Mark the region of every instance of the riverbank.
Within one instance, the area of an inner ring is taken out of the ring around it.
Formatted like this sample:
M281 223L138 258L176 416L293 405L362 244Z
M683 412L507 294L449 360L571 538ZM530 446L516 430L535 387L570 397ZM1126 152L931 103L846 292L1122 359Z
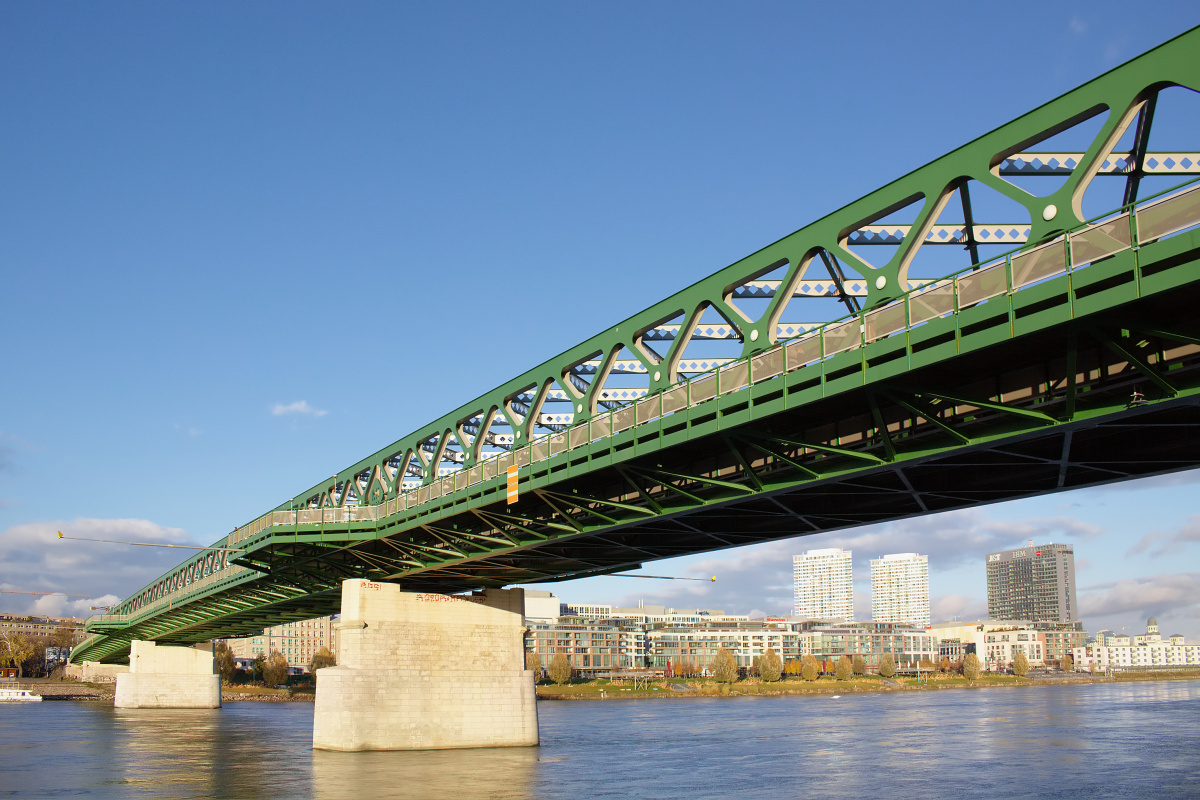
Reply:
M37 678L19 680L12 688L28 689L42 697L44 701L68 700L73 701L113 703L115 695L115 683L90 683L77 681ZM308 688L286 689L235 685L222 687L222 703L250 701L279 703L294 702L312 702L315 698L315 690Z
M725 686L710 679L676 679L653 681L635 686L632 681L578 680L564 685L540 684L535 688L539 700L553 701L670 698L831 695L871 692L930 691L948 689L1018 688L1027 686L1200 680L1200 670L1182 670L1172 672L1122 673L1111 676L1092 675L1088 673L1050 673L1022 679L1011 675L984 675L972 682L958 675L935 675L930 678L898 677L886 679L876 675L858 676L844 682L827 675L811 682L792 677L769 683L751 677ZM116 686L111 683L89 683L48 679L22 679L15 688L30 689L48 701L63 700L112 704ZM316 699L312 688L285 689L236 685L222 687L222 703L255 702L277 703L312 702Z
M973 682L957 675L936 675L927 678L899 677L888 679L876 675L858 676L842 682L828 675L810 682L795 677L769 683L751 677L725 686L709 679L675 679L654 681L636 686L630 681L611 681L600 679L562 684L539 684L536 688L538 699L552 701L662 698L679 699L702 697L789 696L817 695L824 696L868 692L932 691L950 689L1018 688L1026 686L1195 680L1200 680L1200 669L1168 672L1122 673L1111 676L1093 675L1089 673L1052 673L1024 678L1011 675L983 675Z

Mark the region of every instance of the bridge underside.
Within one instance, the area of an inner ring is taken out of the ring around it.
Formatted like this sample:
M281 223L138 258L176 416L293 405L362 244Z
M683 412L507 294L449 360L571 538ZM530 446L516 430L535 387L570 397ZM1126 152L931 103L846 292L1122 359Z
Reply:
M1200 467L1200 280L1194 260L1200 235L1173 240L1159 274L1174 274L1175 287L1113 309L1011 338L1006 332L1021 319L1020 311L1002 303L925 330L900 342L897 375L867 383L864 374L886 368L889 356L882 348L854 356L851 368L805 375L804 368L664 418L651 434L638 429L534 465L515 505L506 505L503 482L447 502L436 519L417 524L355 523L333 526L276 526L236 562L254 568L223 591L110 633L104 640L103 660L120 660L134 638L182 644L253 633L270 624L338 612L342 579L359 577L396 582L405 590L447 592L559 580L633 568L646 562ZM987 332L989 324L1006 329L1005 337L975 350L912 368L921 355Z

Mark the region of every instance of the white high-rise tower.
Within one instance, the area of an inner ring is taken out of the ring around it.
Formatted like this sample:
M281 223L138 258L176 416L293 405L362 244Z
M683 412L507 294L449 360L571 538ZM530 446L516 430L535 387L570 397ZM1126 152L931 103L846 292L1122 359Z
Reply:
M830 619L853 620L852 563L852 551L834 548L809 551L793 557L794 583L794 614L801 617Z
M872 620L876 622L897 623L925 626L930 625L930 607L928 583L928 556L911 553L885 555L881 558L871 560L872 595Z

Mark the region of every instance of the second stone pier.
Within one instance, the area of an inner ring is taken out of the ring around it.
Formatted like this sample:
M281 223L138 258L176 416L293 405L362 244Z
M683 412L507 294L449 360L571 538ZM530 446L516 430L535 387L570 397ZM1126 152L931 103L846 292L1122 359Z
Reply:
M523 590L490 590L476 597L402 592L397 585L353 579L343 582L338 666L317 670L313 747L328 750L415 750L538 745L539 738L533 673L524 669L523 622Z

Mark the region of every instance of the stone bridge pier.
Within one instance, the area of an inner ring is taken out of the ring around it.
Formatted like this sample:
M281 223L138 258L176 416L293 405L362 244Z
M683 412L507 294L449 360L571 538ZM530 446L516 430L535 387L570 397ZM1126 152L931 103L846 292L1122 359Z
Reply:
M317 670L313 748L345 751L442 749L538 745L539 739L533 673L524 668L523 621L523 589L494 590L470 597L403 592L394 584L352 579L343 581L338 666Z
M212 651L179 646L160 646L151 641L134 640L131 644L130 663L127 671L116 675L114 706L119 708L221 708L221 679L216 669Z

